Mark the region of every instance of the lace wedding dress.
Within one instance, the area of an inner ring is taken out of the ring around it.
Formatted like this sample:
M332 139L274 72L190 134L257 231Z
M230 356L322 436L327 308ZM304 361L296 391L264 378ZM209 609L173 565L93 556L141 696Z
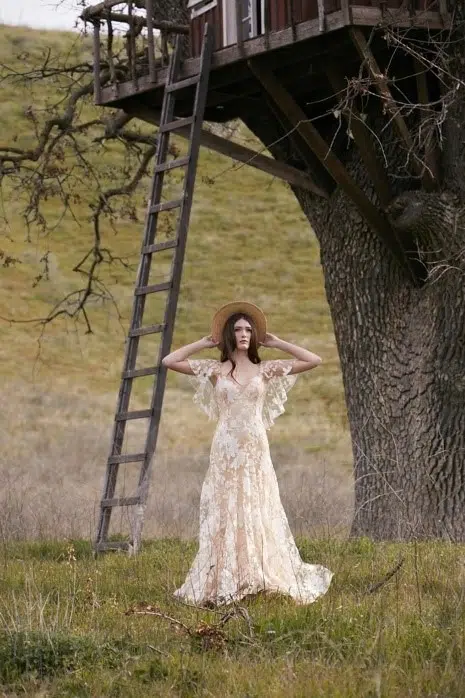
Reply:
M201 491L199 549L183 585L174 593L177 598L199 605L227 603L261 591L281 592L301 603L311 603L328 590L333 574L323 566L304 563L301 559L280 500L278 484L270 454L266 430L271 427L276 417L283 413L288 390L295 384L296 375L289 375L293 360L270 360L258 364L259 373L245 385L238 384L229 376L221 375L219 360L188 360L195 375L191 377L196 387L194 402L204 410L210 418L218 421L211 448L210 463Z

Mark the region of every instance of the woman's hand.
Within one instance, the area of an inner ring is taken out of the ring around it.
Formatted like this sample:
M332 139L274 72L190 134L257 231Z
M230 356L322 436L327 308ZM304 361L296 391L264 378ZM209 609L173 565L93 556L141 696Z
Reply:
M202 338L192 343L181 347L167 355L162 360L163 366L170 368L181 373L192 375L192 370L186 360L193 354L204 349L212 348L218 345L218 342L215 342L210 335Z
M211 348L215 347L219 345L219 342L213 340L212 336L210 335L204 337L200 340L203 342L204 348Z
M278 345L280 341L278 337L277 336L270 333L266 333L264 341L260 343L262 347L269 348L276 348Z

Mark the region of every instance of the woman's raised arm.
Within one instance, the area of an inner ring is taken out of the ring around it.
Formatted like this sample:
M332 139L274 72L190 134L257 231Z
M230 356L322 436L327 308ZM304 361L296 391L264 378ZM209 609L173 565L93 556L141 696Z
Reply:
M316 354L306 349L285 341L274 335L267 333L262 346L270 348L275 348L290 354L296 359L290 373L294 374L310 370L322 363L322 359Z
M167 355L162 360L162 364L166 367L172 370L189 375L193 375L193 372L187 360L188 357L203 349L211 348L217 346L218 343L215 343L209 335L199 340L179 348Z

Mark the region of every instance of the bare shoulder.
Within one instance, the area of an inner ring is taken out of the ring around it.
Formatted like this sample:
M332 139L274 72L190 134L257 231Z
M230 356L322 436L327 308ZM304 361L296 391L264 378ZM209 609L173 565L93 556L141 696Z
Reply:
M232 364L230 360L228 360L223 362L219 361L218 362L218 375L222 376L226 376L230 372L232 368Z

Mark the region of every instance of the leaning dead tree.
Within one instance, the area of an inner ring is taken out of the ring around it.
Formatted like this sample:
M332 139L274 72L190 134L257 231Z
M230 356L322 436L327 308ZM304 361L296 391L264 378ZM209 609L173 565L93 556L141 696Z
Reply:
M382 539L437 537L453 540L465 540L465 383L462 376L465 363L465 287L464 282L465 206L465 2L439 2L434 32L414 24L417 3L403 2L401 22L388 9L367 33L349 24L335 59L317 60L319 75L310 74L316 59L294 51L296 69L292 75L272 57L273 36L265 22L265 60L246 56L243 40L237 42L243 92L217 88L206 118L218 122L240 117L272 153L275 161L262 165L286 178L319 240L326 288L340 356L353 447L356 505L352 533ZM97 99L118 108L110 117L99 115L101 128L109 121L109 132L129 143L136 117L157 125L160 117L152 103L136 93L148 92L147 76L160 91L175 24L187 24L186 3L173 1L164 5L153 2L156 13L128 22L136 29L119 42L109 30L96 38L97 72L92 86L89 64L84 69L87 82L69 93L69 105L81 100L80 90L94 90ZM0 153L4 175L18 177L24 162L33 163L39 174L61 125L54 123L38 134L39 151L25 155L10 148ZM148 46L137 47L134 39L144 37L144 28L157 22L163 34L158 58ZM117 82L136 84L132 101L116 91ZM108 16L98 17L99 32L111 19L114 3L101 4ZM147 168L150 143L144 143L147 158L138 162ZM327 17L320 16L318 30L325 31ZM293 25L288 36L298 38L298 27ZM132 13L146 3L132 2ZM86 12L83 16L90 22L96 16ZM187 60L185 78L192 64Z

